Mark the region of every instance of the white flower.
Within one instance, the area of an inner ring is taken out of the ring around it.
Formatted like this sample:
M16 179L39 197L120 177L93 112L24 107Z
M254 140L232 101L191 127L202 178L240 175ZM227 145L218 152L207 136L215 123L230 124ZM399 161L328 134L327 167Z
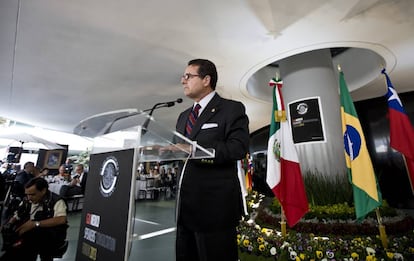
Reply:
M291 252L290 250L290 259L292 260L296 260L297 254L296 252L292 250Z
M394 254L394 259L399 261L403 261L404 259L405 258L401 255L403 254L397 253Z
M331 259L335 258L334 257L334 252L329 250L327 251L326 252L326 256Z
M277 251L275 247L272 247L270 250L270 254L272 255L276 255Z
M366 247L366 251L369 256L375 256L376 251L374 251L376 250L370 247Z
M285 241L280 248L283 249L291 244L289 244L289 243Z

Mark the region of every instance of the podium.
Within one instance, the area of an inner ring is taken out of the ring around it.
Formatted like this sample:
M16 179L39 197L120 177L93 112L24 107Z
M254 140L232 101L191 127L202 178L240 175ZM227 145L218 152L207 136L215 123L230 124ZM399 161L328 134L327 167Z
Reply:
M214 157L214 150L201 147L181 134L167 128L146 113L140 113L126 119L114 120L105 125L106 129L102 130L100 134L94 138L94 143L90 158L89 171L85 191L85 198L82 213L76 256L76 260L81 261L99 260L116 261L127 261L132 246L135 209L135 182L139 164L147 162L153 162L208 158Z

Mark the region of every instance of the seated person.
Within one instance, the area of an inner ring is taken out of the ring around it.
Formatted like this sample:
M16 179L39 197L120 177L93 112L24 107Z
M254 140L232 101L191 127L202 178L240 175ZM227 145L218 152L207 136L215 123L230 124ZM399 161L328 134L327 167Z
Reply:
M39 254L41 261L52 261L54 256L61 253L57 253L60 247L65 244L67 226L67 216L66 205L63 199L48 190L48 184L42 177L37 177L30 180L25 186L25 192L27 196L13 216L4 226L2 231L3 235L3 248L6 252L0 259L1 260L15 260L36 261ZM16 238L11 242L5 238L5 229L11 230L15 232ZM67 250L64 247L63 252Z
M13 195L17 197L22 198L24 197L24 187L27 182L34 177L33 172L35 167L34 163L29 161L24 164L24 169L16 175L12 193L13 193Z
M40 174L40 176L45 177L47 177L49 173L50 169L49 171L49 168L44 167L46 168L41 169Z
M153 178L154 179L154 183L153 186L158 187L160 186L161 180L161 176L158 170L158 166L154 166L154 168L150 169L150 178Z
M78 164L75 168L75 175L73 176L71 181L69 185L63 185L61 189L60 190L60 196L64 197L65 198L70 197L74 195L77 195L84 194L85 190L87 175L84 170L84 168L83 164Z
M67 173L67 169L65 164L63 164L59 167L58 174L53 177L51 182L55 183L68 182L70 181L70 175L71 174Z

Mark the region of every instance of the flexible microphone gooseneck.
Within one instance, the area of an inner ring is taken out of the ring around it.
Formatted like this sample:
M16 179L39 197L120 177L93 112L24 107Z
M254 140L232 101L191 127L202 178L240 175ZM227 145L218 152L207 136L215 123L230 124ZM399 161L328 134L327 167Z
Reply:
M149 113L148 113L150 117L148 117L142 126L143 131L142 132L144 135L147 130L150 120L151 117L155 109L166 107L171 107L175 105L175 103L182 103L183 100L180 98L176 99L178 100L173 101L157 103L151 108Z
M173 101L157 103L150 109L148 109L141 111L132 113L125 115L124 115L113 120L105 130L103 133L107 135L110 131L114 123L122 119L123 119L137 115L141 114L144 112L148 112L149 110L149 116L151 116L152 116L153 111L156 109L166 107L170 107L175 105L175 103L182 103L183 100L180 98L176 99L178 100ZM145 133L149 123L150 119L150 117L143 123L145 124L142 125L145 132L143 130L143 133Z

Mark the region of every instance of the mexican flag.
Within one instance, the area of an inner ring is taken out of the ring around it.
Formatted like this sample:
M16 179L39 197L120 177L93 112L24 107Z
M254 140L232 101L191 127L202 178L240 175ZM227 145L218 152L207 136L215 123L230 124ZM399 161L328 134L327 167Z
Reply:
M344 142L345 161L346 161L348 177L353 189L354 202L356 215L358 221L363 220L368 213L381 205L382 201L381 194L378 188L376 178L371 160L367 148L361 125L345 81L343 72L341 71L339 76L339 80L341 107L342 127Z
M307 199L296 149L295 149L289 124L287 120L282 96L281 92L282 82L272 79L268 84L273 87L273 111L271 120L267 156L267 174L266 181L281 204L288 225L292 227L309 211Z

